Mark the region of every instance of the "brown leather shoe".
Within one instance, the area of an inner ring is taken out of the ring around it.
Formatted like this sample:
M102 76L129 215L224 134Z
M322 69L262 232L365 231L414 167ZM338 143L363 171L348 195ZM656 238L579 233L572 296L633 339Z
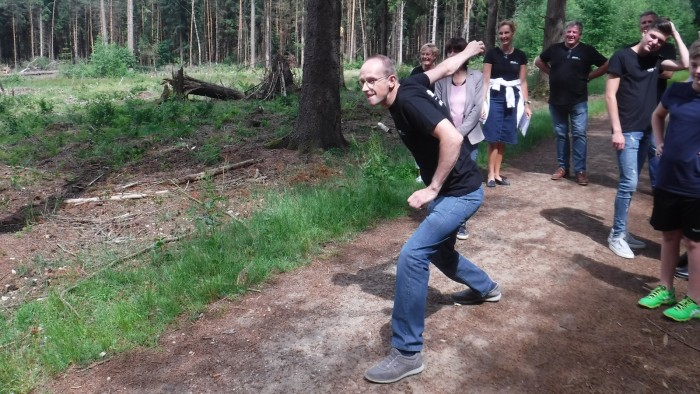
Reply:
M586 186L588 183L588 177L585 171L581 171L576 174L576 181L579 185Z
M568 178L569 176L569 172L563 168L559 167L551 177L552 180L560 180L564 178Z

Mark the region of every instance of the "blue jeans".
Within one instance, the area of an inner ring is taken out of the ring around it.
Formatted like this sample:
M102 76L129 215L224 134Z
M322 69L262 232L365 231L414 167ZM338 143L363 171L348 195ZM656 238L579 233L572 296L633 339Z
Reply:
M462 197L440 196L428 205L426 217L403 247L398 258L394 304L392 316L392 346L400 350L416 352L422 350L429 277L429 266L431 262L450 279L466 285L476 292L485 295L496 285L484 271L462 256L454 248L459 224L474 214L482 204L484 192L482 187L477 190Z
M621 150L617 151L617 156L619 171L619 179L618 188L615 200L613 224L613 236L618 236L626 234L627 230L627 216L633 194L636 190L640 172L643 166L648 153L648 148L651 136L650 132L638 131L623 132L625 139L625 147Z
M656 187L656 175L659 163L659 158L656 154L656 146L653 138L653 134L651 134L649 140L648 157L647 155L648 163L648 167L650 182L652 189Z
M586 135L588 119L588 109L587 102L584 101L569 107L550 105L549 108L554 127L554 131L556 143L556 149L558 165L568 171L570 167L570 149L572 150L574 170L577 173L586 170L587 144ZM571 138L574 144L570 144L569 133L569 129L571 129Z

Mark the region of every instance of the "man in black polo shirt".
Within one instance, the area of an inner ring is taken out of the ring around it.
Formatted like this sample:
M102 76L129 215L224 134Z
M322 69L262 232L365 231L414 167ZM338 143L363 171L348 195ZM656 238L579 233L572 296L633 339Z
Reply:
M549 107L556 137L556 147L558 167L551 177L552 180L560 180L569 176L570 154L570 146L573 159L574 168L577 184L584 186L588 184L588 178L586 170L588 109L587 102L588 98L587 83L591 80L604 75L607 70L607 59L591 46L580 42L583 31L582 23L577 21L567 22L565 29L565 41L552 45L542 52L535 61L535 65L543 72L549 75L550 92L549 101ZM569 138L569 123L571 124L572 145ZM592 72L592 66L598 67Z
M427 208L427 215L403 247L398 258L394 304L392 315L392 348L388 356L378 364L366 371L365 379L378 383L391 383L422 371L424 367L421 355L429 275L429 266L431 262L451 279L468 286L466 290L453 294L453 300L460 304L473 304L498 301L501 297L500 287L481 269L458 253L454 248L458 228L463 221L473 215L482 203L484 193L480 171L471 159L468 147L462 143L463 137L450 121L450 115L445 106L428 88L435 81L456 71L470 58L483 52L483 43L472 41L462 52L449 58L435 68L399 81L392 61L385 56L377 55L368 59L361 68L359 82L370 105L381 105L389 110L399 135L416 160L426 187L416 191L408 199L408 204L415 209Z

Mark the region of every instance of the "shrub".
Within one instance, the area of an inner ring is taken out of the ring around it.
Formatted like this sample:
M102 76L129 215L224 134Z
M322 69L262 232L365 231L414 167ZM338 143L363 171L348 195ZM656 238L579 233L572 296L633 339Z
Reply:
M136 63L135 57L127 48L119 46L115 44L104 44L95 47L91 56L90 61L95 77L121 77L126 75L129 69L135 67Z

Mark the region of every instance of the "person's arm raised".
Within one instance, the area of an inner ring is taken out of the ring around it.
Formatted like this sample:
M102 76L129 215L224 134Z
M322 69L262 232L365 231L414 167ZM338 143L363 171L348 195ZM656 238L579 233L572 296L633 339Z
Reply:
M446 76L454 74L460 67L472 57L482 54L484 51L484 45L482 41L471 41L463 51L453 56L446 59L434 68L425 72L429 79L431 84L435 83L438 80Z
M680 35L676 29L675 24L671 23L672 27L672 31L673 37L678 47L680 60L679 58L679 62L674 59L666 59L661 62L661 69L664 71L675 71L687 69L689 66L689 52L687 47L684 43Z

